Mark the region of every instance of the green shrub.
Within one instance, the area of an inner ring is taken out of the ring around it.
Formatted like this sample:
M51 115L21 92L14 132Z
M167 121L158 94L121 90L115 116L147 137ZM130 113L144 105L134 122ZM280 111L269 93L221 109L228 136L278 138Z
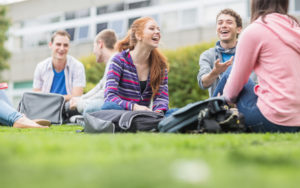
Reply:
M201 100L208 99L208 91L200 89L197 82L197 76L199 69L199 58L201 53L213 46L214 46L215 42L211 42L209 43L203 43L191 46L184 47L173 50L166 50L162 52L167 56L170 65L170 69L168 77L169 84L169 88L170 106L173 107L181 107L187 104Z
M91 90L100 80L103 76L105 68L105 64L103 63L98 63L97 64L95 55L91 54L90 55L82 57L80 60L84 65L85 69L86 77L87 84L84 90L85 93Z
M208 98L208 94L207 90L201 90L198 85L197 80L197 76L199 68L199 64L198 63L200 54L204 51L213 46L214 46L215 42L208 43L203 43L191 46L184 47L173 50L164 50L163 52L167 57L170 64L169 79L169 87L170 107L181 107L185 105L190 103ZM104 63L97 63L94 55L91 55L80 58L84 65L86 73L87 87L85 88L85 92L91 90L99 81L102 77L105 69Z

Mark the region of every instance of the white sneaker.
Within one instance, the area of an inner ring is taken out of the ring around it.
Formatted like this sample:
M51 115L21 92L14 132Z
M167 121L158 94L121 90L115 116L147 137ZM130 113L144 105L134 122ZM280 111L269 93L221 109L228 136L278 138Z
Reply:
M69 118L70 123L76 123L77 119L83 119L83 115L75 115Z

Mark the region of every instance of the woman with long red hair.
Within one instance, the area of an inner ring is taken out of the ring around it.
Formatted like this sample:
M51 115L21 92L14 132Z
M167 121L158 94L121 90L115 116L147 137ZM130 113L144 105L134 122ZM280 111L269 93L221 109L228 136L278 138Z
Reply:
M116 47L121 53L117 54L112 60L107 75L107 80L105 94L105 102L101 109L113 109L134 110L132 111L140 110L153 111L163 113L168 110L169 97L168 96L168 63L166 57L157 49L161 38L160 29L155 20L149 17L143 17L134 21L126 37L118 43Z

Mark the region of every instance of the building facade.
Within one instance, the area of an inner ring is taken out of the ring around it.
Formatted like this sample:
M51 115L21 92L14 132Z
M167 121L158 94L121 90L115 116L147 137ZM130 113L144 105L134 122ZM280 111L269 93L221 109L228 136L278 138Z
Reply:
M215 16L222 8L231 8L237 11L242 17L244 22L248 23L249 17L249 0L75 0L29 0L11 4L8 7L8 17L11 19L12 25L9 31L9 39L6 45L13 55L9 61L10 66L10 70L3 72L4 79L9 80L9 94L15 103L19 100L23 92L32 89L32 83L33 75L36 64L51 55L48 45L52 33L57 30L63 29L69 32L71 36L71 45L69 54L77 58L91 54L93 45L93 40L97 33L103 29L110 28L115 30L119 38L124 37L132 22L137 18L143 16L151 16L161 25L162 37L161 48L173 49L179 47L212 40L216 38L215 29ZM300 0L291 0L291 12L296 15L300 10Z

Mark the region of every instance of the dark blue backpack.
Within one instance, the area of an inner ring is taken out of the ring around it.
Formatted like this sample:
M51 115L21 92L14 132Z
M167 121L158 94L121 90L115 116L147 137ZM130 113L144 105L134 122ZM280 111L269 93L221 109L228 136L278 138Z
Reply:
M245 127L243 123L243 116L235 110L231 110L226 103L225 99L222 97L215 97L202 101L200 101L186 105L186 106L181 108L168 117L164 119L159 123L158 128L160 132L173 133L202 133L206 132L210 133L231 132L245 132Z

